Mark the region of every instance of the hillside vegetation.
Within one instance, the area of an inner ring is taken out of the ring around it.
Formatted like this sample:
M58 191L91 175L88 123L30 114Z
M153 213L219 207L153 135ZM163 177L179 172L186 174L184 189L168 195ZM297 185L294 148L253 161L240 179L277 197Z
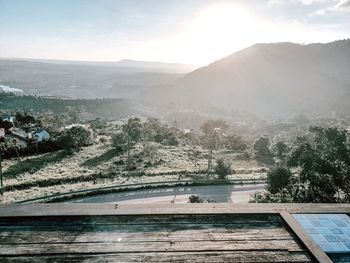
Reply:
M78 115L83 119L92 119L100 117L105 118L121 118L133 115L153 116L157 116L157 114L154 107L150 105L133 100L125 99L68 99L44 97L27 95L28 96L20 96L9 93L0 93L0 109L5 112L7 111L11 112L20 109L24 109L36 114L40 113L51 112L55 114L68 114Z
M326 44L317 44L303 45L290 43L258 44L240 51L188 74L180 81L175 84L171 92L161 94L170 101L180 104L186 107L191 107L205 111L212 107L219 107L246 111L266 119L286 118L295 115L302 114L308 117L329 116L333 113L346 116L350 109L350 39Z
M202 145L197 135L185 135L181 131L164 125L155 120L151 119L142 124L143 138L133 137L130 149L130 160L128 156L127 144L118 135L124 133L127 124L118 124L114 122L109 122L98 128L94 128L95 134L92 144L69 152L62 150L21 158L13 158L4 161L4 195L1 202L10 202L59 193L98 187L116 185L184 180L214 180L218 178L215 172L215 160L224 159L226 163L230 165L232 172L222 179L257 179L266 178L267 166L250 157L239 147L235 150L230 150L224 145L213 148L211 153L212 165L208 177L208 149L204 137Z

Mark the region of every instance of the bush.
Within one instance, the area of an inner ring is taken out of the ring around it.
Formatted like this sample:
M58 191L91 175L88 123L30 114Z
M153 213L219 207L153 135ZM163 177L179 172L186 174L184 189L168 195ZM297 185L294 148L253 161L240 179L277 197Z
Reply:
M207 199L205 200L200 197L201 196L196 195L192 195L190 196L189 197L189 203L216 203L216 201L212 199Z
M77 126L76 126L66 131L61 135L57 138L58 143L62 149L65 149L67 153L72 153L74 149L75 150L80 150L81 147L83 147L91 145L92 141L92 132L89 130L85 128Z
M189 203L202 203L204 202L203 199L202 199L197 195L193 195L189 196Z
M122 152L126 151L127 147L126 145L127 141L127 134L124 132L118 132L112 136L112 142L113 146L116 150L118 153L122 153Z
M215 173L219 176L220 179L226 179L227 175L228 175L232 172L231 171L230 165L225 163L223 159L218 159L217 162L215 169Z
M273 157L269 149L269 139L265 137L261 137L255 142L253 147L255 151L255 159L259 161L266 164L273 164Z
M275 194L279 192L283 189L287 188L290 182L292 175L291 171L287 168L279 167L268 172L267 177L267 189L270 193Z
M179 140L177 136L174 132L169 132L167 135L167 144L171 146L177 146L179 144Z
M105 137L101 137L99 140L99 142L104 144L105 142L106 144L107 140Z

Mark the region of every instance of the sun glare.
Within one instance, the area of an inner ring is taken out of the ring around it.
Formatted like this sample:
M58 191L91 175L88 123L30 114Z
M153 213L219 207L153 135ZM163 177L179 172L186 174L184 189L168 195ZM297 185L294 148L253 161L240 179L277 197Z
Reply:
M258 19L248 10L238 5L230 4L216 4L201 11L194 20L190 29L191 39L193 40L192 44L201 56L196 60L201 61L211 61L231 53L234 50L245 47L251 38L252 38L251 33L258 23ZM201 57L206 54L206 58Z

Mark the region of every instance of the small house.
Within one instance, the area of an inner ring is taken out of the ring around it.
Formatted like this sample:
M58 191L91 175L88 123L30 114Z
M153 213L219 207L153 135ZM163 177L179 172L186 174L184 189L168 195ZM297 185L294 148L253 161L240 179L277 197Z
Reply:
M33 136L31 136L39 142L46 141L50 139L50 135L47 131L43 130L40 130L33 132Z
M0 115L0 119L3 121L5 121L9 122L14 123L15 119L15 116L14 116L10 114L5 113L5 114Z
M30 132L27 132L22 129L14 127L10 128L9 130L11 133L13 135L20 139L27 140L27 139L31 139L32 135Z

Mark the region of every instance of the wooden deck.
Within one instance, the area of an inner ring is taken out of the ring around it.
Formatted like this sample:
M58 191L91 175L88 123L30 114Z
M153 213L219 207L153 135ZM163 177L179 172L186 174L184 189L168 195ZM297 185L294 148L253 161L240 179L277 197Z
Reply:
M192 262L309 262L314 261L329 262L329 258L304 236L289 213L296 211L322 212L327 211L340 212L349 211L350 205L325 205L321 206L309 205L242 205L225 204L151 205L123 205L117 206L108 204L32 204L30 205L8 205L0 208L0 262Z

